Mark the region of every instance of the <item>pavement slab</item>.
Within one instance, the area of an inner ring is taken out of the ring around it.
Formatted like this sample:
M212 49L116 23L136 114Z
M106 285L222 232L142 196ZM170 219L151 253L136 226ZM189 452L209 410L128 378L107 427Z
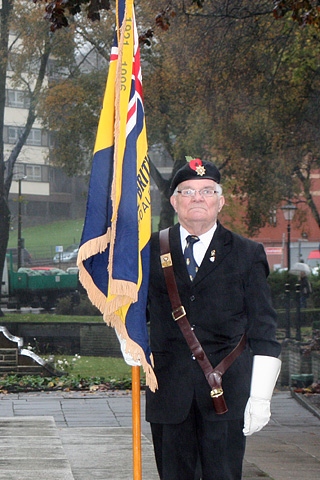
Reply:
M320 422L318 418L306 409L300 406L298 402L291 396L290 392L281 392L273 396L271 408L272 412L272 418L268 425L261 431L248 438L245 459L249 462L253 463L267 475L274 480L290 480L294 478L309 480L320 478Z
M132 480L132 432L131 428L121 427L111 427L109 428L76 428L60 429L60 434L66 454L72 466L73 475L75 480L93 480L97 479L128 480ZM141 440L142 462L142 468L143 478L149 480L159 480L156 469L153 452L153 447L150 441L143 435Z
M0 417L0 479L11 480L74 480L69 461L66 456L58 430L52 417L43 416L19 417L8 418Z
M133 478L132 457L132 441L131 392L97 392L93 394L81 392L61 392L0 395L0 471L0 479L11 480L54 480L128 480ZM289 391L274 393L271 406L272 414L271 421L263 430L248 438L244 463L243 480L290 480L294 478L309 480L320 478L320 419L295 399ZM149 425L144 419L145 395L141 392L141 422L142 468L143 480L158 480ZM28 467L22 470L25 461L30 467L29 457L38 459L36 463L38 470L33 471ZM20 476L16 476L16 470L20 467ZM45 475L43 469L44 465L43 459L46 459ZM42 456L38 457L40 449Z

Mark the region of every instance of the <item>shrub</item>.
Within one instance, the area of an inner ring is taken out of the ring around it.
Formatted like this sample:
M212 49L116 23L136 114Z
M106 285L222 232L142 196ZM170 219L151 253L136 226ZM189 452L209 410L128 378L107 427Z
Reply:
M289 284L290 297L290 301L291 307L295 308L296 296L296 286L299 282L299 278L297 276L288 274L287 272L272 272L268 278L268 282L270 286L271 290L272 298L274 307L278 309L286 308L286 301L285 285ZM320 308L320 275L311 275L309 278L312 288L312 292L308 299L308 307Z
M89 316L96 316L100 315L101 317L101 312L94 306L92 304L86 295L81 295L81 293L77 299L72 295L62 298L57 301L56 310L56 314L63 315Z
M268 278L268 282L270 286L273 304L274 308L279 309L285 309L287 300L286 295L286 284L289 284L290 298L290 303L293 305L295 301L295 285L297 282L297 277L290 275L286 272L271 272Z
M320 279L319 275L311 275L310 281L311 281L312 288L312 292L311 297L314 307L320 307Z
M84 378L79 376L46 377L39 375L14 375L7 374L0 376L0 393L12 393L36 391L68 391L72 390L77 391L114 390L126 390L132 388L132 382L130 377L120 379L116 378L92 377L88 377ZM141 387L144 388L145 384L144 379L141 379Z

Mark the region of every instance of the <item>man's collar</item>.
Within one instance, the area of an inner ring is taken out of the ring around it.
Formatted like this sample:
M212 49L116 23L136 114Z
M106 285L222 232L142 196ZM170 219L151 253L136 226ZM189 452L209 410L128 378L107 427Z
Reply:
M214 234L217 227L217 223L215 223L208 231L203 234L199 236L200 241L201 241L208 246ZM180 226L180 234L181 242L183 242L185 241L187 236L191 234L191 233L186 230L181 224Z

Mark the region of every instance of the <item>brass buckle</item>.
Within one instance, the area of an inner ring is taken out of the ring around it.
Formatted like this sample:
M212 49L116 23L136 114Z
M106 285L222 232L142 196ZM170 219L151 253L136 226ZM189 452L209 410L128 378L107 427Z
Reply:
M167 253L160 256L161 262L161 264L162 268L166 268L172 266L172 262L171 255L170 253Z
M211 389L210 395L212 398L216 398L222 396L223 394L223 389L221 388L217 388L212 390Z
M174 321L178 321L181 318L185 316L186 316L186 312L184 307L182 305L173 311L172 312L172 316L174 320ZM180 311L181 312L180 315L176 316L177 313L178 315Z

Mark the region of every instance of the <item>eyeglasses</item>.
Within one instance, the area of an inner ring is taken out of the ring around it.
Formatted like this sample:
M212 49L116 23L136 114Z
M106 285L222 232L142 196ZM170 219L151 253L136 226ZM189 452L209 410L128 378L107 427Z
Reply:
M189 188L189 189L176 190L178 191L176 192L180 194L184 197L193 197L195 196L197 192L203 197L212 197L219 192L211 188L204 188L200 190L197 190Z

